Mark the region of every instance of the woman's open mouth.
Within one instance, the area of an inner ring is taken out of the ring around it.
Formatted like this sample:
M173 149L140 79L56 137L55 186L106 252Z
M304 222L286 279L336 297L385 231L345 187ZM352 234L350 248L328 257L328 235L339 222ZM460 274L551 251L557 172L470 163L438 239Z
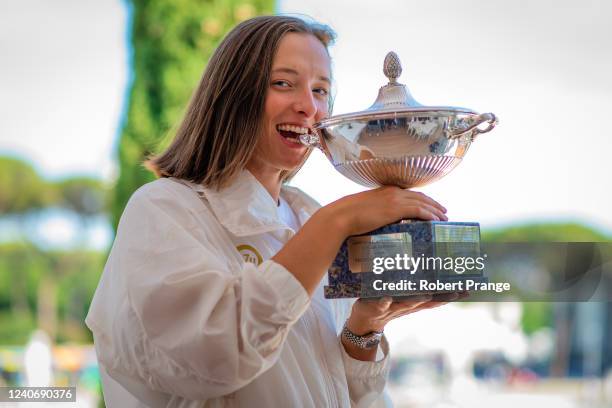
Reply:
M305 145L301 143L299 137L301 135L310 133L310 129L307 127L303 127L295 125L285 124L281 124L276 126L276 128L279 133L283 138L283 139L289 143L296 145L295 147L299 146L306 147Z

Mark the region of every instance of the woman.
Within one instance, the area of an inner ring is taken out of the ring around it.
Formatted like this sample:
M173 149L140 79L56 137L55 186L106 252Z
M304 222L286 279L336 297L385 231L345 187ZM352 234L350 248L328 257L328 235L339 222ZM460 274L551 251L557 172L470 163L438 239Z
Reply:
M105 399L109 406L193 407L208 406L324 407L369 406L381 397L389 368L387 342L377 336L393 318L440 304L427 299L412 302L356 301L351 308L346 301L324 300L322 293L322 279L345 237L368 231L403 218L446 220L444 207L422 194L388 187L348 196L321 208L301 191L282 185L305 161L309 151L297 139L300 133L310 132L313 124L328 116L331 72L327 46L334 36L328 28L285 16L266 16L244 21L230 32L212 56L173 143L165 152L147 163L161 178L135 191L122 216L115 241L86 321L93 333L103 381Z

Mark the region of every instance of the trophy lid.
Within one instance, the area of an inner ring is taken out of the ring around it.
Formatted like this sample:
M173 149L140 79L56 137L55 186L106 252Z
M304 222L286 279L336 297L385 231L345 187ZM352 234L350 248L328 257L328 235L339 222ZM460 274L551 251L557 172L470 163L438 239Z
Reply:
M396 82L402 72L401 63L396 53L392 51L385 56L383 67L383 72L389 80L388 84L381 87L379 90L378 96L374 104L369 107L366 111L377 111L382 109L405 108L415 108L423 106L414 99L407 87L403 84Z
M473 110L465 108L446 106L425 106L416 101L408 89L405 85L397 81L402 72L402 67L398 55L392 51L387 53L383 65L383 72L390 82L379 89L377 100L370 107L363 111L333 116L320 122L315 127L320 128L346 121L363 120L374 120L383 117L387 117L391 114L399 116L404 113L409 113L418 112L420 116L428 116L429 111L432 115L465 113L466 114L477 114Z

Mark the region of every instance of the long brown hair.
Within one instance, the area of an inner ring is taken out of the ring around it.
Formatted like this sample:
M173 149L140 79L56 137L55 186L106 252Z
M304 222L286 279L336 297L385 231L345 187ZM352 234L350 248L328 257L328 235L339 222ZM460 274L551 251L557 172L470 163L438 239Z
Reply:
M260 16L242 22L229 32L213 54L194 93L175 137L167 149L159 155L148 159L143 165L160 177L177 177L218 189L230 183L238 173L244 169L255 150L257 139L263 128L262 120L266 95L269 85L272 61L282 37L289 32L313 34L326 48L334 40L335 34L329 27L290 16ZM286 171L280 174L284 181L294 174Z

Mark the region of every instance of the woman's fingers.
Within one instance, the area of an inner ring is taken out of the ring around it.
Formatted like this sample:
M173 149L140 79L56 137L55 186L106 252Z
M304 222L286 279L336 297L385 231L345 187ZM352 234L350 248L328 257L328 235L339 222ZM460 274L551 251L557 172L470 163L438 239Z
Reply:
M449 303L449 301L433 301L423 305L422 306L420 310L430 309L438 307L445 305Z
M407 190L403 190L397 187L385 187L381 189L383 196L384 204L389 205L395 211L399 211L402 218L417 218L425 220L448 220L445 214L446 210L443 206L436 201L422 193Z
M372 309L376 310L378 312L382 312L386 311L393 302L393 298L389 296L385 296L380 298L358 298L357 302L361 303Z
M459 299L464 299L470 296L470 295L469 291L461 291L463 292L459 292Z
M432 295L418 295L413 297L413 298L409 300L395 301L390 305L389 310L393 313L405 311L412 311L420 307L425 304L429 303L432 299Z
M461 293L465 293L463 292L450 292L448 293L438 293L433 296L432 301L437 302L446 302L456 300L461 298Z
M465 297L459 293L448 293L446 294L426 295L419 299L415 299L399 301L394 301L389 308L391 320L395 318L416 312L421 310L430 309L444 305L450 302Z
M404 190L407 198L421 201L428 205L436 208L443 213L447 212L446 208L436 201L423 193L406 190Z
M421 219L425 220L429 220L444 221L448 220L447 216L437 207L428 204L422 201L414 200L409 200L405 202L405 213L407 216Z

